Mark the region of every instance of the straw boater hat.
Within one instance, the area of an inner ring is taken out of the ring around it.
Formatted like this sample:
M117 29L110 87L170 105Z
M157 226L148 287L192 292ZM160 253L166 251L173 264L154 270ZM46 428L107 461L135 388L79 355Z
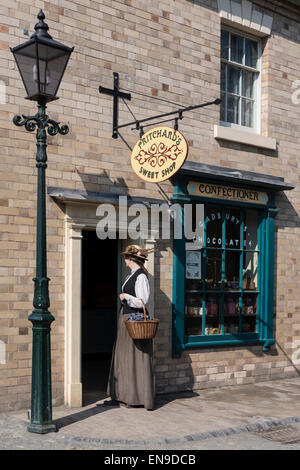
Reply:
M132 257L132 258L140 261L143 262L147 261L147 256L150 250L144 249L137 245L129 245L124 252L120 253L123 255Z

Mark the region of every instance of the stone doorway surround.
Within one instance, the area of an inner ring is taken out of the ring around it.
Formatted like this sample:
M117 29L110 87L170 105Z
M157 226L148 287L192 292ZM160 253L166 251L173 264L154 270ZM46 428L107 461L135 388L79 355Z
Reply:
M97 207L102 202L107 203L107 198L101 199L100 193L96 199L92 198L82 198L80 192L72 192L59 188L48 188L48 194L65 206L65 302L65 327L64 390L64 402L67 407L82 407L81 350L81 306L82 284L82 230L95 230L100 218L96 216ZM155 244L154 234L150 234L149 240L132 240L124 238L127 233L127 226L122 226L122 221L117 216L117 223L116 232L125 239L119 239L119 252L123 251L128 244L141 244L146 248L153 248ZM149 253L147 268L150 274L149 278L151 294L149 302L149 310L154 312L154 253ZM114 204L116 197L111 196L109 202ZM120 275L119 290L121 289L122 271Z

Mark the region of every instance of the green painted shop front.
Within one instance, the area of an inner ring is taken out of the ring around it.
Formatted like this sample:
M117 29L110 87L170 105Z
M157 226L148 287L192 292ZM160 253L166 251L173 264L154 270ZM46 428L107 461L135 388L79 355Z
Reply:
M274 306L274 262L275 242L276 192L293 189L292 185L285 184L282 178L203 165L190 162L174 177L174 191L172 201L180 205L182 225L186 219L187 205L193 205L193 230L195 230L197 204L203 204L202 234L199 238L197 247L193 247L185 237L173 240L173 323L172 327L173 339L173 357L179 357L184 350L192 348L210 348L226 346L260 344L266 352L274 342L273 326Z

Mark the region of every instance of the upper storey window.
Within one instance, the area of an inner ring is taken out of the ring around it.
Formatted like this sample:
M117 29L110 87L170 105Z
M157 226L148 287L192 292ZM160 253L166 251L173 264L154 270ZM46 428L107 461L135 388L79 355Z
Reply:
M256 132L260 132L260 42L248 36L225 29L222 29L221 34L221 97L222 99L220 120L222 124L232 127L238 127L243 126Z

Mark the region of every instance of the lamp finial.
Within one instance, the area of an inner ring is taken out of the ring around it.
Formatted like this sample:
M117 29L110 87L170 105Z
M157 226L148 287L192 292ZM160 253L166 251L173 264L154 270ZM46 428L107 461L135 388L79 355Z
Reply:
M38 24L37 22L34 28L36 32L31 36L31 38L40 37L49 38L47 39L52 39L52 38L48 32L49 28L48 24L44 23L45 15L41 8L37 16L37 17L39 20Z

